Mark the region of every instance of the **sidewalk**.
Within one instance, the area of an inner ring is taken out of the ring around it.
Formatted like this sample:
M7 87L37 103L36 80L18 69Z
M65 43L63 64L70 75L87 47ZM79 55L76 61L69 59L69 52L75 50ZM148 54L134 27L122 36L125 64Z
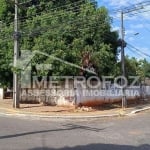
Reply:
M74 106L70 107L56 106L43 106L43 104L20 104L20 109L13 109L12 106L12 100L0 100L0 114L7 115L12 115L16 116L17 115L29 117L52 118L92 118L111 117L123 116L128 115L128 116L136 113L142 111L150 109L150 103L145 105L139 105L135 107L132 107L128 108L124 111L120 108L119 107L99 109L95 109L84 107L76 110Z

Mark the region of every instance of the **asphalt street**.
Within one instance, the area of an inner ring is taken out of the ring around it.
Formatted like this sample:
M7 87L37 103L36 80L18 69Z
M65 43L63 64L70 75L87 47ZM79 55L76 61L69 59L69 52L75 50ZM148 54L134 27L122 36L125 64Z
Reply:
M125 117L98 119L76 120L63 120L55 119L57 120L43 119L33 119L9 117L4 116L0 116L0 150L150 150L150 111L138 114L129 117Z

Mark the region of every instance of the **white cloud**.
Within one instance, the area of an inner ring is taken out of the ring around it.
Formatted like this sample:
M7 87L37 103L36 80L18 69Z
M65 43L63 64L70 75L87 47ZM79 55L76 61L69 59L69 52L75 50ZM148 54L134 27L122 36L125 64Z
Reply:
M128 20L134 21L138 19L138 16L136 15L133 16L129 14L124 14L123 17L124 21L128 21L126 20L130 21ZM118 13L114 13L110 15L113 19L113 20L117 20L121 21L121 12L116 12Z
M133 37L129 37L128 40L129 41L131 42L135 40L135 38Z
M137 16L142 17L144 18L142 19L148 19L149 21L150 11L150 5L147 5L149 6L145 6L142 10L139 11L139 15Z
M129 29L131 30L126 30L125 33L126 37L128 35L133 35L137 32L135 30Z
M145 47L137 47L137 49L141 50L143 52L147 53L149 56L149 50L150 52L149 48Z
M111 10L115 10L122 9L128 7L130 8L131 7L137 4L144 2L144 4L144 5L143 9L139 9L139 10L128 13L125 15L124 16L125 18L123 19L128 20L142 19L138 17L141 16L143 17L141 18L149 19L150 13L150 11L147 10L150 10L150 5L147 5L146 7L145 3L146 5L147 3L149 4L147 1L143 0L98 0L99 3L103 3L104 5L108 6L109 9L112 8ZM118 17L120 18L120 13L119 16L117 14L113 14L115 18L119 18ZM136 6L139 7L139 5ZM133 13L134 15L134 16L132 15ZM147 12L144 12L145 11Z
M112 26L111 31L117 31L120 37L120 27L118 26Z
M129 52L132 52L134 55L131 55L131 57L135 57L135 55L138 60L144 59L145 58L146 60L150 61L150 57L149 56L146 56L149 55L148 51L149 52L149 49L145 47L136 47L138 50L131 48L133 51L130 50L128 51L128 54ZM146 55L146 54L148 54ZM135 51L135 52L134 51Z
M110 5L118 7L126 6L128 4L128 0L124 1L126 0L110 0Z
M118 26L112 26L112 31L119 31L120 29L120 27Z
M103 1L108 3L108 4L117 8L125 7L128 6L133 5L139 3L144 2L144 0L133 0L135 1L127 0L103 0Z
M137 29L144 28L144 25L142 24L131 24L130 27L134 29Z
M137 10L129 13L124 14L124 19L125 37L125 41L129 42L130 43L134 46L141 51L145 53L145 54L143 54L140 52L136 50L135 49L135 53L133 52L132 51L133 55L131 56L137 56L138 59L142 59L145 58L149 61L150 61L150 57L145 55L146 54L147 54L150 55L150 43L148 42L149 36L149 32L145 32L148 31L150 31L150 5L146 5L148 6L144 6L144 9ZM120 11L113 12L115 11L113 10L120 10L127 7L131 8L134 4L137 4L142 2L146 2L146 0L99 0L99 2L105 6L110 10L110 14L113 19L113 23L112 30L116 30L120 31L121 25L121 15ZM139 35L135 34L137 33L141 33Z
M138 51L139 49L140 51L141 52L137 51L141 56L141 59L145 58L149 60L150 60L150 59L149 55L150 56L149 52L149 48L145 47L137 47Z

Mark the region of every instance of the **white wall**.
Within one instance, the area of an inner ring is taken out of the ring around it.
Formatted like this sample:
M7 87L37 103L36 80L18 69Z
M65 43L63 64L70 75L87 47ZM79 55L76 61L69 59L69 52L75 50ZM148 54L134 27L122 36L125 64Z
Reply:
M2 100L4 95L3 89L1 87L0 89L0 100Z
M115 89L111 88L113 89L104 90L104 93L103 90L99 89L95 89L92 91L91 89L87 89L85 94L83 91L85 90L83 89L79 86L77 89L77 94L76 92L77 98L77 104L82 103L84 103L90 101L106 101L122 99L123 94L121 89L117 89L117 88ZM126 88L126 97L129 98L134 98L139 97L144 95L145 96L150 96L150 86L142 87L142 89L139 87L133 86L135 87ZM96 95L93 94L95 94L94 91L96 91ZM102 94L101 92L102 90Z

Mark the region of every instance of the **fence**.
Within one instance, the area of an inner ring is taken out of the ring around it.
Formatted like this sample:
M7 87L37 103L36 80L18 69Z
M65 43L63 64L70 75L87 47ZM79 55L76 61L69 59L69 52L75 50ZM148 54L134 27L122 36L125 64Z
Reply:
M21 89L21 102L25 102L36 103L43 102L44 104L55 105L62 105L71 106L75 104L80 105L80 104L85 105L97 105L105 103L110 103L117 102L121 101L123 95L122 90L123 89L116 88L112 88L104 89L100 88L94 89L87 88L85 89L80 86L78 86L75 88L72 83L70 85L69 83L69 88L65 88L63 84L62 85L60 88L45 89L41 88L35 88ZM138 99L146 99L150 97L150 86L141 86L143 87L137 86L132 86L134 87L130 87L126 88L125 92L126 98L131 100Z
M90 106L98 105L106 103L110 103L119 102L122 100L123 94L123 90L119 88L115 88L101 89L84 89L79 86L77 90L77 104L85 105ZM125 95L127 100L146 100L150 98L150 86L132 86L134 87L129 87L125 89Z

